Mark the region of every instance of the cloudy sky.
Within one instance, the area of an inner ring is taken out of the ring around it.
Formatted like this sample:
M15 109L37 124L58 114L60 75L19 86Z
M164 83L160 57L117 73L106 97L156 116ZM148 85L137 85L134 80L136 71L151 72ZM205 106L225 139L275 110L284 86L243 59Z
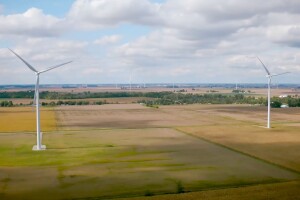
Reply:
M128 83L131 73L133 83L160 83L266 83L265 72L259 62L250 56L259 56L274 74L289 71L293 73L274 78L274 83L300 83L300 0L271 0L267 1L253 0L113 0L0 0L0 84L34 84L34 74L9 51L7 47L11 48L39 70L67 61L74 60L70 64L42 75L41 82L45 84L60 83Z

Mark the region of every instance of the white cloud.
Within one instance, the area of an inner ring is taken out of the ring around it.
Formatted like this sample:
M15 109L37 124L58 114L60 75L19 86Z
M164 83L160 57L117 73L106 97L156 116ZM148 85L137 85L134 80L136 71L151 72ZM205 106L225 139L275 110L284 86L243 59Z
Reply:
M248 19L256 15L264 15L270 12L282 12L299 13L299 9L300 3L298 0L288 0L284 1L280 0L265 1L255 0L250 1L244 0L225 0L227 1L213 0L208 1L206 0L187 0L183 1L179 0L169 0L166 5L172 10L178 9L182 12L189 13L199 13L204 16L207 20L212 21L220 21L237 20Z
M100 75L105 71L103 69L97 68L90 68L83 70L83 74L87 75L91 75L100 74Z
M64 40L53 38L30 38L25 40L18 43L13 49L19 54L28 57L33 61L43 64L47 62L55 62L67 59L72 59L80 57L80 55L84 54L84 50L88 43L84 42L68 40Z
M148 0L121 0L123 1L115 0L76 0L72 6L68 15L69 19L78 25L82 27L94 28L99 27L108 27L117 25L121 23L126 23L149 24L153 24L157 23L157 13L159 9L159 5L150 3Z
M51 75L43 75L42 83L57 83L60 81L68 81L72 82L75 80L74 78L81 75L81 67L82 63L88 63L81 60L86 60L85 56L86 56L85 50L87 43L83 42L69 40L65 40L52 38L33 38L22 41L18 41L17 45L11 48L33 66L38 70L46 69L48 67L68 61L73 60L74 62L56 70L51 71ZM3 76L1 72L0 84L32 83L34 79L33 78L33 73L15 56L7 49L0 49L0 68L2 72L4 70ZM5 77L15 77L11 79L6 79ZM78 77L77 80L81 80ZM70 81L71 78L73 81Z
M24 36L24 35L36 37L43 37L56 36L62 34L67 28L63 20L53 16L44 14L43 11L37 8L30 8L25 12L21 14L0 15L0 35L19 35Z
M176 32L166 29L157 31L153 32L149 35L138 38L136 41L122 45L116 49L116 53L122 56L138 56L147 57L151 59L161 58L170 59L170 58L179 59L183 57L188 57L192 56L193 51L199 43L195 41L184 40L176 36Z
M101 38L94 41L94 44L101 45L114 44L120 41L122 37L121 35L112 35L108 36L105 36Z
M279 26L273 26L268 29L267 34L268 38L275 42L286 44L290 46L300 47L300 25L283 25Z

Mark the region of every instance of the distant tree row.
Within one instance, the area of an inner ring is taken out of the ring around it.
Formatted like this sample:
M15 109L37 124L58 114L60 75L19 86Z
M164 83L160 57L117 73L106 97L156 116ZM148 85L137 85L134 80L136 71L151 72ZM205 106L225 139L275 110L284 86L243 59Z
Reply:
M41 99L56 100L49 103L43 101L42 105L46 106L65 105L87 105L92 104L99 105L107 103L106 101L99 101L91 103L90 101L85 100L79 101L74 99L86 99L91 98L95 99L108 98L135 97L147 97L153 100L143 100L137 102L139 103L144 103L150 106L153 105L161 105L184 104L194 104L198 103L203 104L252 104L267 105L266 98L261 97L257 97L245 95L241 93L229 94L220 94L212 93L202 94L198 94L174 92L148 92L144 93L140 92L101 92L93 93L89 92L75 93L50 92L46 91L40 94ZM270 105L273 107L280 107L283 103L291 107L300 107L300 98L297 96L293 97L289 96L285 98L273 97L271 101L274 102ZM0 92L0 98L33 98L35 92L31 91L26 92L22 91L22 92ZM3 106L13 106L12 102L10 103L4 100Z
M17 92L0 92L0 98L3 98L1 99L6 98L33 98L34 94L34 91L19 91Z
M85 101L55 101L57 102L53 101L52 101L48 103L49 102L41 102L42 106L53 106L70 105L98 105L107 104L107 101L105 100L103 101L97 101L93 102Z
M40 92L40 98L43 99L77 99L98 98L110 98L131 97L144 97L157 98L161 98L166 95L168 94L172 94L172 92L149 92L145 93L141 92L97 92L93 93L89 92L73 93L60 92L56 92L42 91L44 92ZM3 98L33 98L34 96L34 91L20 91L18 92L0 92L0 99Z
M231 95L217 94L189 94L173 93L171 94L166 95L163 97L158 99L152 100L142 100L138 102L140 103L144 103L148 105L162 105L183 104L194 104L198 103L203 104L264 104L265 102L265 98L259 97L261 98L256 98L251 96L247 96L240 94Z
M219 94L202 94L204 95L196 94L178 94L172 93L174 94L166 95L162 98L157 99L153 100L142 100L138 103L143 103L149 106L158 105L162 105L185 104L194 104L198 103L203 104L238 104L267 105L267 102L266 98L260 97L259 98L251 96L246 96L242 94L229 95ZM281 98L275 97L271 99L271 106L275 108L280 107L283 103L291 107L300 107L300 98L293 97Z

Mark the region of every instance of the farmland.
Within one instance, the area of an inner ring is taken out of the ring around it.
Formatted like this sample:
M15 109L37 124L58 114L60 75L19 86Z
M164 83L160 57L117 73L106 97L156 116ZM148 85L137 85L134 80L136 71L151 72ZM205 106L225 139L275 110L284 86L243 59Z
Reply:
M34 115L30 108L2 108L0 113L10 117L10 121L15 121L19 126L13 126L8 130L5 123L1 124L0 138L0 196L4 199L39 199L41 195L46 199L83 199L87 198L94 199L159 195L173 193L187 193L182 194L152 197L149 199L195 199L204 197L208 199L216 199L219 195L240 199L246 195L250 199L263 199L267 193L271 197L281 197L285 199L297 196L299 184L300 161L299 156L300 136L298 132L300 121L298 108L278 109L273 109L272 116L274 129L270 130L263 128L265 124L265 107L261 106L235 105L191 105L161 106L157 108L151 108L138 104L109 104L98 106L93 105L83 106L64 106L42 109L42 121L48 121L52 124L41 124L44 131L43 143L47 145L48 150L40 152L30 151L35 140ZM31 120L22 125L23 118ZM32 124L32 127L28 127L24 124ZM247 194L255 191L255 194Z

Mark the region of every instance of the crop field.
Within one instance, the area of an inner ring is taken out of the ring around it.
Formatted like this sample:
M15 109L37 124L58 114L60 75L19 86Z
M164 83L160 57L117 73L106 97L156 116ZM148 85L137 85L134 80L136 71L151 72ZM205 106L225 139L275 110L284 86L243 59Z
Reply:
M168 107L160 109L150 108L137 104L117 104L115 105L89 106L68 106L57 108L56 112L59 119L59 123L58 126L63 129L83 129L90 128L88 129L99 128L136 128L171 127L178 125L183 125L188 126L203 123L201 119L202 114L195 112L193 113L187 110L179 108L177 109L169 109ZM208 124L211 120L207 120Z
M17 124L25 118L31 116L31 130L24 125L12 126L10 131L0 126L0 199L41 199L82 199L98 199L134 197L138 200L145 196L159 195L148 199L223 199L297 199L299 195L300 163L300 148L299 119L300 110L292 108L272 110L273 130L264 129L266 108L242 105L204 105L162 106L158 108L150 108L137 104L111 104L98 106L66 106L42 109L42 121L52 121L50 125L44 125L43 144L47 145L47 151L34 152L30 149L35 142L35 118L31 108L3 108L0 112L3 118L2 112ZM187 193L185 194L163 195L171 193Z
M31 107L17 107L7 108L1 107L0 110L0 133L3 132L31 132L36 130L36 117L35 108ZM41 125L43 129L43 131L51 131L56 129L56 118L54 110L51 108L42 108L41 111Z
M216 126L187 127L178 128L178 129L187 133L194 135L212 142L217 143L236 150L249 154L280 165L296 171L300 172L300 158L299 160L300 144L299 127L291 127L279 126L271 130L267 131L263 128L255 126L243 125L228 125L224 127Z

